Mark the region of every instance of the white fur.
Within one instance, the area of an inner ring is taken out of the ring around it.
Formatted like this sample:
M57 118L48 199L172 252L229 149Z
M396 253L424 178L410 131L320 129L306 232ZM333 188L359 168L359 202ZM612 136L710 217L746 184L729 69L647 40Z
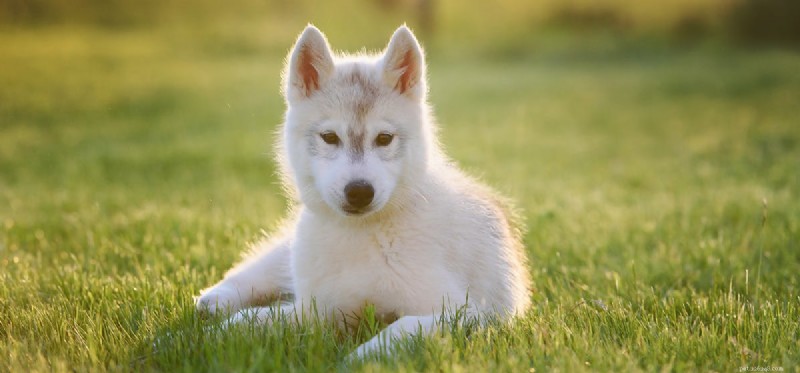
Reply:
M412 32L404 26L395 32L386 50L378 56L334 56L323 34L312 26L307 26L287 60L284 91L288 104L278 155L287 192L299 201L280 233L258 245L255 253L227 273L221 282L203 291L197 299L197 309L214 313L223 309L236 313L228 322L238 322L252 317L268 324L276 312L308 314L312 302L321 316L333 319L360 315L366 305L374 305L377 316L398 317L385 330L353 352L355 358L379 351L404 335L416 333L432 334L447 317L441 313L464 308L470 316L489 316L508 319L526 310L530 302L528 273L518 231L507 208L493 191L461 173L443 154L436 140L436 131L427 106L424 55ZM374 201L360 214L347 213L342 206L348 203L342 189L355 179L364 180L374 187ZM248 308L287 293L294 294L294 304L274 307ZM325 143L319 135L325 131L335 132L342 141L338 146ZM373 139L382 132L396 136L388 146L376 146ZM362 138L360 153L355 141Z

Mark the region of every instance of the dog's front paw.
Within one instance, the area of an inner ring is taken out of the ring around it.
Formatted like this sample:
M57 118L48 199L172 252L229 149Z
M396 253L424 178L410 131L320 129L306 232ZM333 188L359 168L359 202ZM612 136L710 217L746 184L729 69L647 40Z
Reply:
M392 355L393 351L391 343L390 343L385 340L381 340L380 336L377 336L361 345L357 349L350 353L346 359L348 363L354 363L354 362L372 358L388 357Z
M231 286L220 284L201 292L199 296L195 297L196 307L197 311L202 315L213 315L221 313L228 314L237 311L241 308L242 301L238 290Z

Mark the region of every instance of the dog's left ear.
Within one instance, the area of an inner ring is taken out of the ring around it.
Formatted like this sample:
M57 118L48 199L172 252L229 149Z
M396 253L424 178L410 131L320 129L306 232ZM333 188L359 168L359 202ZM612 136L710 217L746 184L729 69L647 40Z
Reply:
M425 93L425 69L424 54L422 49L417 40L409 28L403 25L395 31L386 49L382 58L383 66L383 81L398 92L409 97L416 99L420 99L424 97Z

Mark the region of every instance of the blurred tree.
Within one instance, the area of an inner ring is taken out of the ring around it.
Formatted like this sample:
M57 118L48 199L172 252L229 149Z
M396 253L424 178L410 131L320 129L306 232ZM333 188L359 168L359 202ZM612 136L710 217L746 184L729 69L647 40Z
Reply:
M748 43L772 43L789 44L800 46L800 0L744 0L734 7L729 20L731 32L736 40Z
M597 4L588 5L584 4L564 3L556 8L549 20L551 24L573 30L582 31L593 31L599 29L604 29L622 31L630 29L631 23L618 9L606 4L598 2Z
M435 0L376 0L379 7L385 11L391 12L401 10L410 10L414 19L415 32L421 35L423 39L427 39L433 36L435 25Z

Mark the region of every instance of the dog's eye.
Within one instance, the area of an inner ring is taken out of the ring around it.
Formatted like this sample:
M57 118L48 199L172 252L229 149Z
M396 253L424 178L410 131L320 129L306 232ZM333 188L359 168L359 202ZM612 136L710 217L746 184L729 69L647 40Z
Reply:
M333 145L337 145L341 142L340 141L339 137L333 132L325 132L320 134L321 137L325 143Z
M375 144L378 146L384 147L389 145L392 141L394 137L394 135L386 133L382 133L377 136L375 140Z

